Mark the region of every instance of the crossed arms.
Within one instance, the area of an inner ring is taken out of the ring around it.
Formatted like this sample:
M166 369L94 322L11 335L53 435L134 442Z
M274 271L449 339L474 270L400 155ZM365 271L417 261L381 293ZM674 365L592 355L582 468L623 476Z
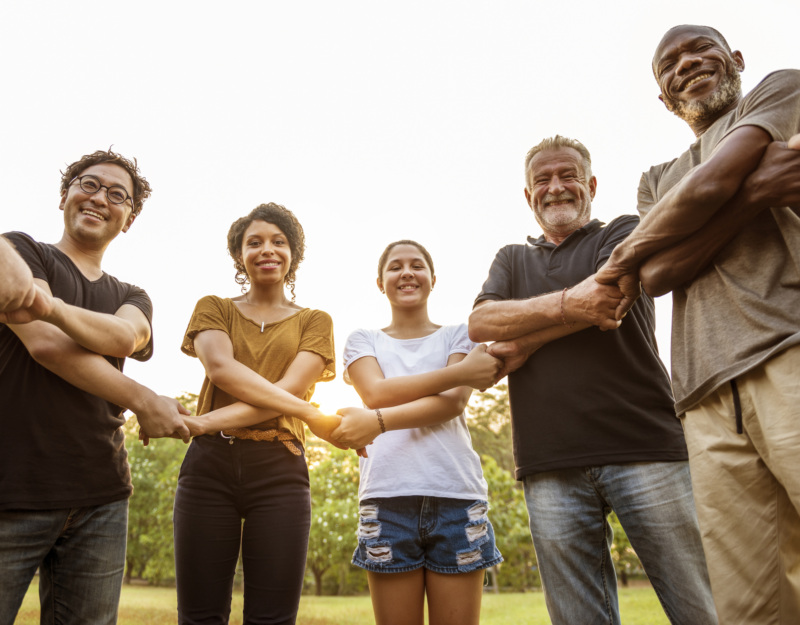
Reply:
M6 323L22 342L34 360L44 367L79 389L135 412L143 430L151 437L176 435L187 440L190 433L181 419L181 413L186 412L176 400L160 396L121 373L103 355L128 357L146 346L150 338L150 327L144 313L133 305L123 305L114 315L95 312L69 305L53 297L47 281L31 278L32 289L27 282L29 271L16 274L22 276L28 295L20 300L12 300L12 305L20 304L15 308L10 306L0 313L0 322ZM10 244L0 237L0 248L9 253ZM18 260L24 263L14 250L10 251Z
M710 158L693 169L657 203L628 238L614 250L608 262L595 276L599 283L619 286L624 295L616 315L620 320L639 294L639 279L649 295L658 296L694 279L741 230L764 209L773 206L800 207L800 135L796 135L787 142L773 142L767 131L755 126L741 126L721 141Z
M350 380L368 408L351 407L340 409L341 424L333 433L334 440L342 446L358 449L364 448L382 433L375 409L380 409L386 431L423 427L443 423L461 414L465 409L473 388L486 388L494 384L501 362L487 353L486 346L478 345L469 354L455 353L449 356L446 367L433 371L419 374L385 378L376 358L372 356L362 357L350 364L347 370Z

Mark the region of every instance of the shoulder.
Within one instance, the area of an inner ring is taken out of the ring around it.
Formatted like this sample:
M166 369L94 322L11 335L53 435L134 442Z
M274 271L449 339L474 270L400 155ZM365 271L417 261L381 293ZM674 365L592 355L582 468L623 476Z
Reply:
M361 344L366 343L373 344L380 331L376 329L364 329L362 328L353 330L348 336L345 343L349 345L356 344Z
M476 344L469 339L468 328L466 323L444 326L441 331L444 339L452 350L461 351L468 354Z
M29 263L35 258L53 257L53 246L49 244L39 242L35 240L29 235L22 232L15 231L5 233L1 236L12 244L21 257Z
M231 298L224 298L214 295L206 295L199 299L196 304L195 309L200 310L214 309L218 310L227 308L233 305Z
M752 94L760 90L773 90L777 87L792 88L800 88L800 70L794 69L785 69L772 72L763 78L745 97L749 97Z
M606 235L621 233L629 233L636 228L640 220L638 216L634 215L622 215L615 218L603 227L602 230Z
M306 320L316 322L332 324L332 317L326 312L318 309L304 308L298 312L298 318Z

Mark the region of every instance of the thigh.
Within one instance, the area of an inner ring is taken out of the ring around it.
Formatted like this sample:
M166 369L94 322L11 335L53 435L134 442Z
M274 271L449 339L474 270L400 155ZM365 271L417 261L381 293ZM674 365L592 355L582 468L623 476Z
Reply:
M225 443L198 444L196 439L186 454L177 486L173 516L176 581L179 623L227 623L230 611L232 586L240 549L242 530L242 517L236 505L231 472Z
M359 501L359 524L357 533L358 543L352 559L353 564L368 571L394 574L422 568L425 564L425 551L420 530L422 506L425 498L413 496L400 496L402 497L376 498Z
M123 500L99 506L71 510L64 527L54 547L46 557L40 568L40 595L42 610L42 622L53 622L65 625L104 625L116 623L119 600L124 570L127 532L128 500Z
M725 385L686 414L684 421L696 505L715 603L721 622L800 622L800 519L786 491L766 464L749 433L754 429L747 399L742 403L745 430L742 434L736 433L731 385ZM766 619L765 614L772 614L775 620ZM786 616L785 621L778 616L782 611Z
M424 497L422 506L420 524L424 554L424 566L428 570L443 574L461 574L488 568L502 562L502 557L496 547L494 530L489 518L489 504L484 500L471 500L436 497Z
M245 465L247 478L246 489L242 496L244 519L242 543L242 553L244 572L244 623L295 623L303 582L311 519L311 503L307 467L303 456L294 456L281 443L252 442L259 457L250 459Z
M800 512L800 472L797 467L800 456L800 345L782 352L765 363L737 380L742 406L744 429L765 464L786 492L796 509Z
M13 623L23 599L37 568L55 544L69 514L69 510L58 510L36 511L22 510L24 511L0 511L0 599L0 623Z
M428 602L429 625L478 625L480 621L480 611L483 588L484 570L480 569L468 573L444 574L425 569L425 590Z
M641 561L668 616L673 623L691 623L695 625L711 625L717 622L692 492L688 462L660 462L607 465L601 468L601 491L616 513L633 547Z
M388 573L380 573L372 571L367 572L371 599L374 612L376 625L423 625L424 617L424 605L426 572L421 567L411 571Z
M569 469L525 476L525 496L530 519L530 527L544 589L547 608L554 625L572 625L576 623L619 623L616 578L610 552L612 534L607 518L611 510L595 488L591 469Z

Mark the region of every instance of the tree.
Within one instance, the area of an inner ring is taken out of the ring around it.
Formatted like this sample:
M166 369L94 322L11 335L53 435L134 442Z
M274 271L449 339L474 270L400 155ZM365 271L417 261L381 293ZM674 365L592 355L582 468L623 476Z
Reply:
M138 441L138 423L132 418L125 423L126 438L125 442L134 490L129 506L128 538L125 579L128 584L134 576L158 584L174 579L174 553L172 519L172 511L180 466L187 448L181 440L167 438L151 440L147 448ZM194 414L198 396L188 393L176 398Z
M506 384L500 384L486 391L474 394L467 409L468 425L474 448L480 456L488 455L492 457L501 468L513 473L514 469L512 434L508 388Z
M359 476L358 459L354 452L333 448L313 437L306 445L310 473L312 506L312 520L306 568L313 574L316 594L323 594L323 576L332 569L338 571L339 582L336 595L347 593L351 557L354 549L358 520L358 490Z

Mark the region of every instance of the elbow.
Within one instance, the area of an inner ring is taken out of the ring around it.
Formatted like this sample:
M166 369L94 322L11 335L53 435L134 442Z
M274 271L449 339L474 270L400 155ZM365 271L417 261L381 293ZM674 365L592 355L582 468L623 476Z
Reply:
M485 320L485 316L480 309L475 309L470 315L468 322L468 334L471 341L478 343L483 343L493 340L489 335L488 329Z
M55 367L59 363L64 361L64 355L60 348L53 342L44 340L25 345L31 357L40 365L53 372Z
M676 285L672 284L669 276L665 270L654 263L646 263L640 268L639 277L643 289L650 297L658 297L664 295L672 290Z
M105 355L118 358L125 358L129 357L137 351L137 344L132 338L129 340L122 339L117 341L104 350Z

